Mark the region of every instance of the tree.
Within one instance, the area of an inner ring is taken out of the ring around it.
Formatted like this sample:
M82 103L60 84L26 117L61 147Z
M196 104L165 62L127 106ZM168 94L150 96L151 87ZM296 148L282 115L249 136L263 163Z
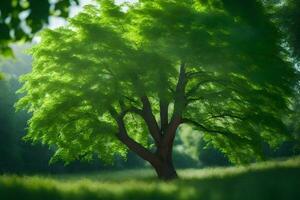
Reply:
M24 97L16 104L18 108L26 109L32 113L26 138L35 142L40 141L57 149L51 161L62 159L68 162L78 159L91 159L96 154L100 159L111 163L116 154L126 157L128 149L134 152L153 166L159 178L166 180L176 178L177 174L173 166L172 155L173 142L179 126L186 124L202 132L205 141L227 155L231 162L236 163L248 162L263 159L262 147L266 142L273 147L291 138L283 119L289 115L289 99L298 76L280 45L280 35L261 4L256 1L237 1L233 1L159 0L141 0L137 3L131 4L115 5L112 0L98 0L100 6L89 6L77 16L71 19L69 25L53 30L44 30L41 36L42 41L31 50L34 59L32 72L24 76L21 80L24 84L20 92L24 93Z
M0 5L0 55L11 56L12 54L11 48L9 47L10 43L14 42L23 41L27 41L31 40L35 33L36 33L42 29L44 25L49 23L49 16L54 16L66 18L68 17L70 7L73 2L77 4L79 3L78 0L58 0L54 1L44 0L22 0L24 1L1 0Z

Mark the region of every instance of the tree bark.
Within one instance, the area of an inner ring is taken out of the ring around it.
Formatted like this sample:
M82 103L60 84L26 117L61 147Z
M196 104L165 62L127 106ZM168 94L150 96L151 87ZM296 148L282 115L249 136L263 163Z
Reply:
M157 158L158 162L154 162L152 165L155 169L157 174L160 179L168 181L171 180L178 178L178 176L173 164L172 154L173 150L173 145L177 129L180 124L181 120L180 118L175 118L177 119L172 120L162 140L156 150L155 154Z
M178 178L178 176L173 164L172 153L172 146L170 144L166 146L166 145L161 144L161 145L157 150L155 154L157 158L157 162L151 163L155 170L159 179L167 181L172 180ZM170 146L171 146L171 148L169 148Z
M178 178L178 176L173 164L172 160L168 161L167 159L166 161L162 161L157 165L153 165L154 168L157 174L158 178L162 180L167 181L173 180Z

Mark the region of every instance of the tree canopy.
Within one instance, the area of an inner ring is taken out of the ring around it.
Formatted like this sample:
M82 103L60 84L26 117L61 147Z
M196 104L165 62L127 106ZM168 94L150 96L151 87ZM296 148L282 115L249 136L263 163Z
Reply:
M299 60L300 58L300 36L299 38L300 32L300 2L296 0L287 0L283 7L278 11L276 16L280 20L278 20L280 23L283 31L286 36L287 36L285 40L289 45L291 49L293 54L292 55Z
M263 145L267 144L274 147L291 137L284 122L289 113L289 98L293 93L293 89L297 79L297 74L287 54L282 47L280 31L271 20L262 3L250 0L244 1L217 0L213 1L180 0L141 0L137 3L117 5L111 0L98 0L99 4L86 6L83 12L71 19L69 25L53 30L44 30L41 35L42 41L31 50L34 59L32 72L22 77L23 86L20 92L25 94L16 107L26 109L32 114L26 138L35 142L39 141L50 146L54 145L57 149L53 159L62 159L68 162L78 159L91 159L96 153L103 161L112 162L116 154L125 157L129 148L157 168L156 162L172 162L171 154L174 137L181 124L189 125L205 134L204 139L227 155L232 163L250 162L262 158Z
M49 16L56 16L66 18L68 17L70 7L73 2L77 4L79 3L78 0L57 0L53 1L47 0L24 0L20 1L16 0L1 0L0 5L0 55L11 56L12 54L11 48L9 47L10 43L14 42L23 41L27 41L31 40L35 33L41 30L44 26L44 25L49 23Z

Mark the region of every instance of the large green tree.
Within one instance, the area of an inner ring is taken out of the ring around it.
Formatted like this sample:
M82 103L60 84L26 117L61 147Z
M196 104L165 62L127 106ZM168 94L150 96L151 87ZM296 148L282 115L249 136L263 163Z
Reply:
M289 98L292 94L297 77L294 69L281 47L281 36L260 2L251 0L243 1L217 0L213 1L181 0L141 0L137 3L118 6L111 0L98 0L100 6L88 6L77 16L71 19L69 25L55 30L44 30L41 36L42 41L32 49L33 60L33 71L22 78L24 84L20 92L24 93L24 97L18 102L17 107L25 109L32 113L26 138L35 142L40 141L57 149L52 161L62 159L68 162L78 159L91 159L95 154L104 161L112 162L116 154L126 157L128 149L133 151L152 165L161 179L171 179L177 177L172 160L172 147L177 130L183 123L203 132L205 141L224 152L233 163L249 162L262 159L263 147L266 143L273 147L290 138L284 120L289 114Z

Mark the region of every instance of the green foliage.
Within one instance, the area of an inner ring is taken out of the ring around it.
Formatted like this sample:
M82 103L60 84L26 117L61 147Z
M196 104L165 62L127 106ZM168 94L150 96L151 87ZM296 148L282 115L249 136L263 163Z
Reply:
M145 163L133 154L129 154L126 161L117 158L115 166L109 166L97 160L90 162L77 161L65 167L62 161L49 166L49 160L53 153L52 148L40 145L31 145L30 143L26 143L22 138L26 132L27 122L30 118L30 114L23 112L15 112L14 103L21 97L16 94L21 85L17 80L20 75L31 71L31 56L24 54L24 49L28 49L28 45L22 45L18 46L14 46L14 51L16 59L7 59L0 61L0 71L3 71L5 76L0 82L0 156L0 174L5 173L27 173L68 173L92 171L108 169L118 169L143 167Z
M300 33L300 2L296 0L288 0L286 1L285 1L276 14L277 21L279 21L279 23L282 29L284 34L287 36L286 39L292 52L293 56L299 60L300 58L300 41L299 37Z
M32 72L22 77L23 88L19 91L25 95L17 104L18 108L26 109L33 114L29 124L29 131L26 138L35 142L39 141L50 146L56 146L57 151L53 159L61 158L68 162L78 159L91 159L93 154L97 154L104 161L111 162L116 154L126 155L127 150L117 138L118 126L109 112L113 109L118 111L141 107L140 97L147 96L150 100L155 118L159 116L158 106L160 100L170 102L169 115L178 98L175 92L177 84L180 64L184 64L186 71L185 75L187 80L184 97L180 105L183 110L183 121L205 134L204 139L229 157L230 161L236 163L250 162L263 157L262 148L265 141L273 148L290 137L283 118L289 115L289 98L292 94L297 77L295 70L280 45L280 35L263 8L261 4L257 2L246 7L238 1L225 1L215 4L209 4L194 0L142 0L134 4L117 6L110 0L98 0L100 6L86 6L83 12L71 19L69 25L55 30L44 30L41 35L42 41L31 50L34 59ZM143 120L130 112L125 119L129 135L145 147L151 145Z
M182 180L179 180L167 183L155 180L153 171L146 170L136 171L118 171L95 174L82 175L50 176L21 176L23 177L5 175L0 177L0 198L13 200L24 199L36 200L43 199L70 200L79 200L83 199L96 200L138 200L142 199L147 200L159 199L170 200L200 200L204 199L219 200L238 200L242 199L249 200L282 200L280 199L290 200L299 199L300 195L298 187L300 183L300 168L299 157L282 162L274 162L262 163L246 167L214 168L198 170L178 170Z
M0 55L3 56L8 57L13 55L12 49L9 47L10 43L20 41L29 41L34 35L36 33L42 29L44 25L49 23L49 16L56 16L66 18L68 17L69 9L72 3L74 2L78 4L78 0L57 0L53 1L47 0L23 0L21 1L17 0L1 0L0 5Z

